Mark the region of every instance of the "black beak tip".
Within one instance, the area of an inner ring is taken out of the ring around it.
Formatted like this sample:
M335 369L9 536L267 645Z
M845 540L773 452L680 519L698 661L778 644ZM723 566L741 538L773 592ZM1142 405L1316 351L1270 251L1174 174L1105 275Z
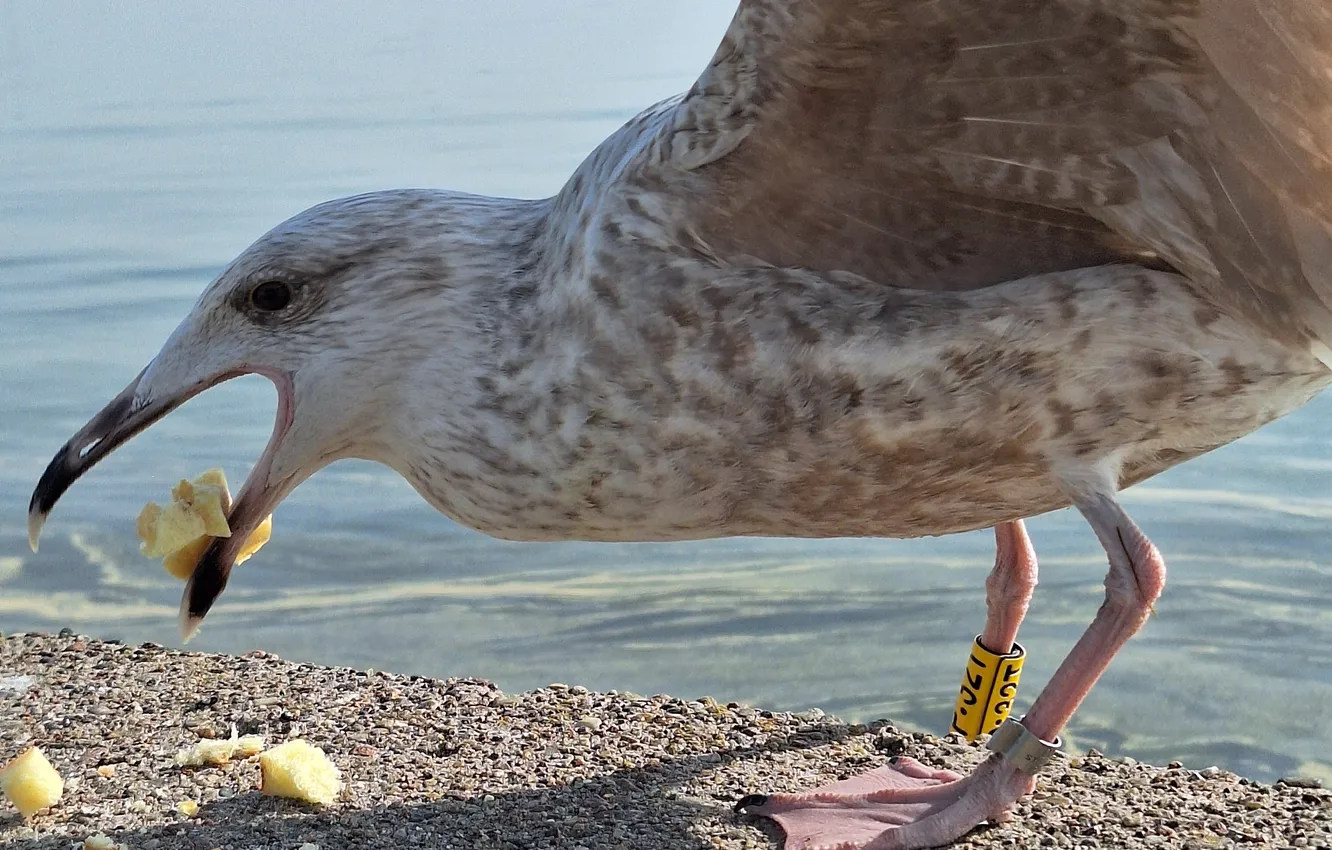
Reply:
M187 642L197 631L207 613L225 588L229 580L230 566L224 559L223 552L226 539L216 539L205 551L190 577L183 594L179 620L182 639Z
M29 506L29 514L38 513L43 517L51 511L55 504L72 483L73 478L68 460L72 447L67 443L56 454L47 466L34 489Z
M47 517L59 499L78 476L76 465L70 463L71 445L66 443L55 455L42 474L32 494L28 509L28 543L33 552L37 551L40 534Z

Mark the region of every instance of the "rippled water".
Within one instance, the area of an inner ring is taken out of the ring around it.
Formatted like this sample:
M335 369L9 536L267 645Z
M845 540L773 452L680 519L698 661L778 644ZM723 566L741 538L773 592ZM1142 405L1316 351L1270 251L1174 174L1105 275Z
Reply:
M727 0L458 3L337 6L321 4L0 4L0 630L73 628L99 635L174 644L179 585L136 551L133 516L177 478L220 463L238 483L260 452L273 420L273 390L255 377L209 391L118 452L67 495L48 527L40 556L27 553L23 523L30 488L55 449L143 366L219 267L274 223L322 199L390 186L437 185L500 195L551 194L588 150L639 108L688 86L711 52L731 13ZM984 621L983 582L993 547L988 532L923 541L720 541L667 545L504 544L460 528L433 512L388 470L346 461L318 474L280 508L273 543L241 569L192 648L236 652L260 646L289 658L442 675L477 675L515 690L561 679L599 687L735 699L794 709L816 705L850 718L888 717L937 732L945 728L970 639ZM1072 725L1073 744L1200 766L1216 763L1264 778L1299 772L1332 778L1332 587L1329 401L1321 398L1278 424L1128 492L1125 502L1171 562L1171 583L1146 631L1123 652ZM1030 699L1091 618L1101 598L1102 555L1091 533L1068 511L1031 521L1044 575L1023 639L1032 656L1023 680Z

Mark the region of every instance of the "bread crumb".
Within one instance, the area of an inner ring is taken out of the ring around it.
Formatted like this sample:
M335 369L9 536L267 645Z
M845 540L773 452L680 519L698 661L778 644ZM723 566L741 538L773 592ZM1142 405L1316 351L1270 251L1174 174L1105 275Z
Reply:
M64 791L64 781L39 748L34 746L29 748L8 764L0 773L0 791L25 818L58 802Z
M233 724L230 737L226 739L202 739L192 746L176 753L175 762L181 767L220 766L226 764L235 758L247 758L255 755L263 750L263 736L255 735L238 736Z
M260 754L261 780L261 792L267 795L284 797L322 805L329 805L337 799L342 787L339 772L321 749L303 740L295 739Z

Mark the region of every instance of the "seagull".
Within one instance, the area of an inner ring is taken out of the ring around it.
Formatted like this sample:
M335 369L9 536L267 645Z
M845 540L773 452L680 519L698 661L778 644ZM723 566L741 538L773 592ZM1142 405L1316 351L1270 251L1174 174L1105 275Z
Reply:
M1108 555L1104 605L1022 718L1010 718L989 740L990 755L967 777L907 759L804 793L748 795L737 808L779 821L789 848L901 850L945 845L982 823L1007 820L1059 743L1059 733L1120 648L1144 624L1165 584L1163 557L1117 500L1119 490L1240 437L1304 404L1332 380L1332 5L1306 0L743 0L714 57L688 92L650 107L597 146L554 198L518 201L423 189L381 191L319 204L264 234L217 276L146 368L56 454L36 487L28 514L31 544L60 495L101 458L196 394L239 374L264 374L279 390L275 430L229 514L233 534L206 549L183 593L182 626L190 634L223 591L241 543L290 491L337 458L365 458L394 468L434 507L461 524L510 540L666 541L733 536L908 538L994 528L997 544L982 642L998 654L1010 650L1036 583L1038 565L1022 519L1071 505L1083 515Z

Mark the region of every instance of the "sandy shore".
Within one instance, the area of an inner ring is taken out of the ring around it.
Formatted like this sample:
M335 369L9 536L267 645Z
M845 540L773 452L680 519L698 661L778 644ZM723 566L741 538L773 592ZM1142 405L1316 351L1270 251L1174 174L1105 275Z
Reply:
M780 831L763 820L731 813L733 802L749 791L790 790L860 772L903 752L927 763L961 769L983 756L977 747L895 730L889 722L850 726L816 711L795 715L718 702L594 692L558 684L524 694L507 694L479 679L440 680L290 663L261 652L239 657L180 652L151 645L133 647L66 635L10 635L0 640L0 759L7 760L31 743L40 745L68 782L62 803L26 824L8 807L0 808L0 847L63 850L97 832L141 850L233 848L450 848L568 848L634 850L778 848ZM1013 824L974 831L958 847L1332 847L1332 794L1317 787L1257 784L1223 771L1157 767L1092 754L1052 763ZM225 736L233 725L275 744L298 735L326 749L347 780L343 801L323 810L260 795L254 758L218 768L179 768L173 756L203 736ZM175 807L187 798L201 804L197 816L185 818Z

